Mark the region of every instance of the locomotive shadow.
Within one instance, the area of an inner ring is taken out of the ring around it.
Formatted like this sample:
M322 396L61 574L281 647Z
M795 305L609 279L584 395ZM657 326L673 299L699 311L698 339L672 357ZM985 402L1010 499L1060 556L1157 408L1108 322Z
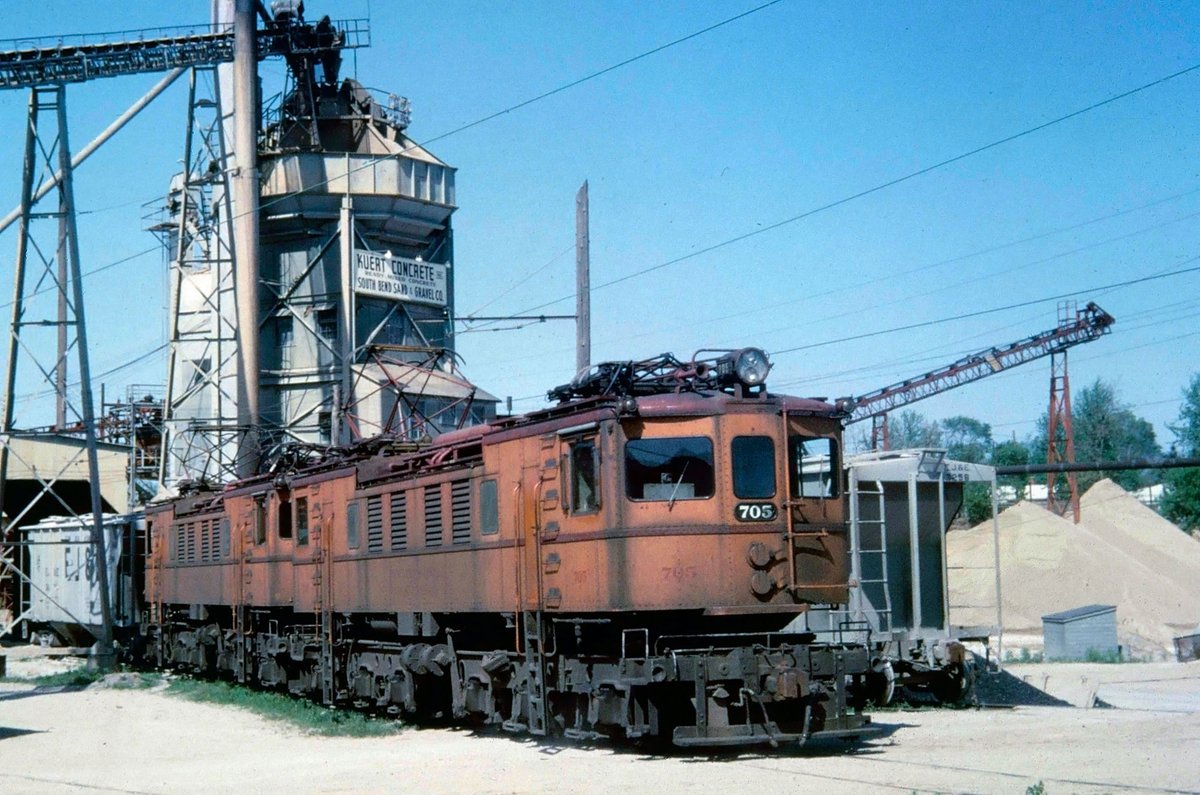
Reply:
M7 701L12 701L27 698L65 693L79 692L88 688L87 683L77 685L39 685L27 690L11 691L0 691L0 703Z
M914 728L916 724L896 722L892 723L873 723L871 732L857 737L811 738L803 745L785 743L776 748L765 745L715 748L677 747L666 741L650 743L637 743L615 740L593 740L562 738L538 738L514 734L491 728L474 728L463 730L467 736L482 738L500 738L523 745L544 755L553 756L568 750L578 750L592 752L607 752L611 755L640 760L673 759L691 763L732 762L749 758L814 757L874 754L882 753L896 732L905 728Z
M24 729L12 727L0 726L0 741L7 739L19 737L34 734L40 734L45 732L41 730Z

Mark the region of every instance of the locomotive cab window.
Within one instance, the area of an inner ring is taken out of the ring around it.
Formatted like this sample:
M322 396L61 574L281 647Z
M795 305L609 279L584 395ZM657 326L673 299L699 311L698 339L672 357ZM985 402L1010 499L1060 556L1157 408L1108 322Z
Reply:
M598 484L598 450L594 439L574 441L570 446L568 475L570 480L570 511L575 514L585 514L598 512L600 505L600 500Z
M710 498L714 492L713 443L706 437L674 437L630 440L625 445L626 494L632 500L663 501L674 502L678 500Z
M482 535L493 535L499 532L499 518L497 481L493 479L487 479L480 482L479 487L479 510L481 530Z
M838 460L836 440L824 437L810 437L792 434L789 438L789 465L791 480L791 493L794 498L832 498L838 496L840 468Z
M278 504L277 513L277 531L279 539L291 539L293 535L293 517L291 501L289 500L281 499Z
M766 436L741 436L733 439L731 447L733 486L735 496L741 499L764 499L774 497L776 489L775 462L775 450L773 440Z
M347 542L350 549L358 549L360 545L359 518L359 503L352 502L346 505L346 520Z
M309 542L308 512L307 497L297 497L294 503L294 521L297 545L300 546L306 546Z
M266 542L267 512L266 499L266 495L256 495L253 499L254 544L261 545Z

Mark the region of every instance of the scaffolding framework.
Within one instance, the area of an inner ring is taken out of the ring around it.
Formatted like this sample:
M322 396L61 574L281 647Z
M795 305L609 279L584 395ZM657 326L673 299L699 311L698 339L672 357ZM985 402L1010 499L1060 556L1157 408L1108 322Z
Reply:
M111 613L99 477L96 418L93 409L79 249L75 215L72 156L69 143L65 86L31 88L25 143L13 299L0 432L0 507L6 506L10 459L16 455L13 442L23 434L17 429L16 390L18 375L32 369L34 385L55 397L57 429L76 425L86 442L76 455L87 455L93 543L97 551L103 625L99 654L106 662L112 648ZM37 497L7 519L0 565L10 582L0 582L0 593L12 597L11 576L22 577L9 537L43 496L57 501L73 518L80 519L79 513L54 490L74 461L69 461L54 472L41 472L24 462L42 487ZM56 180L56 209L35 211L35 198L42 183ZM79 391L74 401L67 382L67 363L73 351L78 365ZM15 605L8 605L8 621L19 620ZM52 364L45 361L46 350L56 351ZM50 330L56 344L42 341ZM11 627L3 626L0 635Z
M160 482L222 482L235 476L237 450L244 432L237 422L237 345L231 191L228 177L230 161L225 148L220 82L215 66L193 68L191 75L183 149L183 169L170 189L163 217L149 228L161 238L170 255L170 315L168 367L163 423L164 434L159 476ZM196 423L197 405L202 405L205 422Z
M232 140L222 115L216 66L234 62L253 96L255 61L274 56L328 64L343 50L370 46L366 19L305 24L302 15L280 14L270 18L258 3L265 25L257 30L250 0L239 0L234 20L218 24L0 42L0 89L31 89L20 206L0 223L0 227L19 221L13 309L0 435L0 505L9 509L0 526L0 603L0 636L19 619L13 579L28 580L21 570L20 548L12 543L21 525L48 503L56 512L95 524L92 536L103 600L104 628L99 653L105 665L112 642L97 451L98 435L129 449L127 504L143 503L136 484L152 471L160 480L172 448L163 443L161 419L189 397L205 392L215 393L215 428L202 428L193 415L182 432L206 448L198 451L201 479L228 480L242 440L261 420L235 415L247 405L239 379L248 377L246 366L226 367L239 353L234 296L237 271L232 250L234 210L229 174L241 180L254 169L253 150L261 132L253 98L241 97L240 105L255 124L238 126L241 157L228 146ZM102 406L102 420L93 411L71 171L188 68L192 69L184 166L169 224L155 230L171 238L174 302L186 290L203 295L197 313L173 319L170 339L172 375L186 375L185 386L165 396L155 388L133 387L126 402ZM172 72L73 159L68 141L65 85L103 78L162 71ZM30 368L45 389L32 397L56 396L53 426L18 430L16 386L27 387ZM18 448L30 440L48 440L47 430L84 446L56 462L59 472L48 472L21 458ZM10 459L36 479L34 499L19 505L4 502ZM68 470L78 477L84 453L91 494L90 513L59 493ZM57 212L34 211L39 201L53 193L59 198ZM69 385L67 363L78 356L78 384ZM202 96L196 82L207 75L212 91ZM198 342L203 350L185 349L184 342ZM241 161L251 152L249 168ZM43 227L57 227L55 237Z
M158 384L132 384L127 387L124 400L104 402L102 389L101 413L98 435L99 441L122 446L129 450L127 501L130 510L146 504L156 493L162 455L162 426L164 403L164 388Z

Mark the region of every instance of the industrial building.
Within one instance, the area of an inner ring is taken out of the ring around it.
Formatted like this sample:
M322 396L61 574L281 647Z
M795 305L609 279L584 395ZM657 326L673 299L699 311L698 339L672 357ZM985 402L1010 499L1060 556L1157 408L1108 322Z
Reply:
M192 83L187 128L201 131L188 142L187 171L174 179L156 230L173 254L172 341L165 428L164 484L192 481L223 482L237 472L239 450L247 454L248 470L256 470L287 445L330 446L384 434L415 440L493 417L496 399L473 386L458 371L454 350L453 239L451 217L455 209L455 170L404 134L410 119L407 100L393 94L382 100L339 72L342 50L366 44L366 28L354 21L306 23L295 4L276 4L273 27L289 34L287 83L276 97L257 97L258 113L239 117L237 63L218 65ZM225 178L247 145L255 147L249 160L257 165L257 190L248 196ZM239 241L253 236L256 250L241 252L242 266L236 269ZM231 3L219 6L217 25L234 21ZM253 312L239 309L239 288L253 295ZM247 419L258 438L247 439Z

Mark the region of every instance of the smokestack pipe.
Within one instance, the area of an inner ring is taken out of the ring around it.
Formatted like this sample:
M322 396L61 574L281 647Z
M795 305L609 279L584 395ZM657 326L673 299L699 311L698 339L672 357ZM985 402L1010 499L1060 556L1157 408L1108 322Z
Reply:
M254 0L236 0L234 16L234 50L233 73L234 101L234 153L236 168L233 178L235 216L233 229L235 260L235 294L238 322L238 425L244 435L238 450L236 469L239 478L256 474L259 460L260 387L258 287L259 277L259 176L257 160L257 142L259 125L256 44L256 10Z

